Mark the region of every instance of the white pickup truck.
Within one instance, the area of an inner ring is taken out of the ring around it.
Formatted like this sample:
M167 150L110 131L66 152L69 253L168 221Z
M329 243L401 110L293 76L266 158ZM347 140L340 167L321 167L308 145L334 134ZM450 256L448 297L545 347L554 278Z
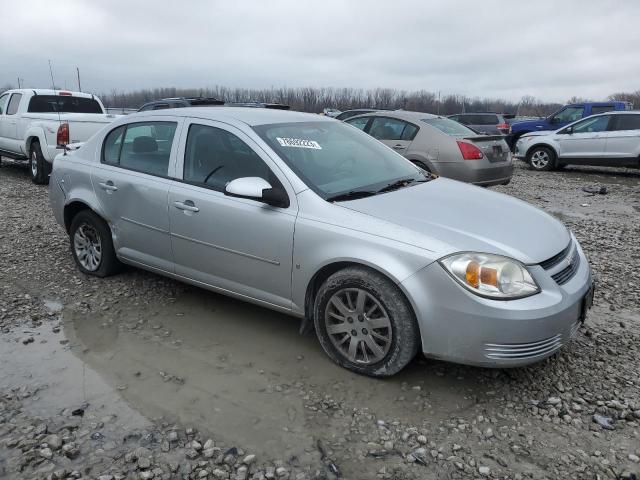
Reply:
M0 97L0 164L2 156L18 160L29 161L31 177L35 184L48 184L49 175L54 157L68 144L84 142L105 125L113 121L118 116L105 113L104 106L98 98L90 94L56 90L34 89L15 89L4 92Z

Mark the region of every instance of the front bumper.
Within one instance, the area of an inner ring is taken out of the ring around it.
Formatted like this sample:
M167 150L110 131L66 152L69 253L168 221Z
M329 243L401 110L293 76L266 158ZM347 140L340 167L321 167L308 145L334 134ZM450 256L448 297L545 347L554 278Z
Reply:
M592 284L592 276L588 262L579 245L575 242L580 261L577 269L569 281L560 285L551 277L551 273L538 265L527 267L541 289L540 293L523 299L500 301L480 297L463 288L450 276L438 262L432 263L401 283L413 305L421 332L423 353L429 357L465 364L490 367L513 367L526 365L550 356L572 339L581 323L582 303Z

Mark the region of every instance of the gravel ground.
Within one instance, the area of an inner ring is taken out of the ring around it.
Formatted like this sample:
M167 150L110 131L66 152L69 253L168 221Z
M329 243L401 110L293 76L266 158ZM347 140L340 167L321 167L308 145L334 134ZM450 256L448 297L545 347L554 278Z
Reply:
M632 479L640 475L640 281L637 272L640 262L640 174L636 171L587 168L548 173L533 173L518 165L511 185L495 188L539 206L562 219L576 235L590 259L598 284L594 307L575 341L552 358L523 369L491 370L452 365L419 357L395 378L376 380L355 376L328 362L313 336L297 337L296 322L277 314L134 269L104 280L81 276L73 265L66 236L50 214L46 188L31 185L25 168L6 164L0 173L0 478L188 479L446 479L469 478L551 479ZM607 195L591 195L580 190L586 186L606 186Z

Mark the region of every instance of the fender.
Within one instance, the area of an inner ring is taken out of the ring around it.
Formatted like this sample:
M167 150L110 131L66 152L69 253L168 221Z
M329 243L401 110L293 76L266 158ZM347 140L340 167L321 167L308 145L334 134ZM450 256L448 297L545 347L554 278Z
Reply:
M26 133L24 142L21 148L22 151L27 157L30 153L30 147L32 142L36 137L39 142L41 146L41 150L43 155L47 161L51 162L53 159L48 158L49 152L45 129L49 126L35 123L37 124L31 124ZM52 133L56 133L54 130Z
M416 161L424 163L429 169L432 173L437 173L436 169L433 164L431 159L427 157L417 154L410 154L404 157L413 162Z

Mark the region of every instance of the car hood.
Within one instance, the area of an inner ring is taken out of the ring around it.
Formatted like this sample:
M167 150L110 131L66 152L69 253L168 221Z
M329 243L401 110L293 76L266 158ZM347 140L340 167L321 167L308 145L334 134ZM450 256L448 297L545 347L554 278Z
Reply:
M443 256L454 252L469 251L492 253L507 256L528 264L535 264L554 256L565 248L570 240L570 233L562 223L546 213L531 205L510 196L449 179L440 178L429 182L374 196L340 203L344 207L405 228L419 234L410 238L406 243L416 244L416 239L422 239L420 247L435 251Z

